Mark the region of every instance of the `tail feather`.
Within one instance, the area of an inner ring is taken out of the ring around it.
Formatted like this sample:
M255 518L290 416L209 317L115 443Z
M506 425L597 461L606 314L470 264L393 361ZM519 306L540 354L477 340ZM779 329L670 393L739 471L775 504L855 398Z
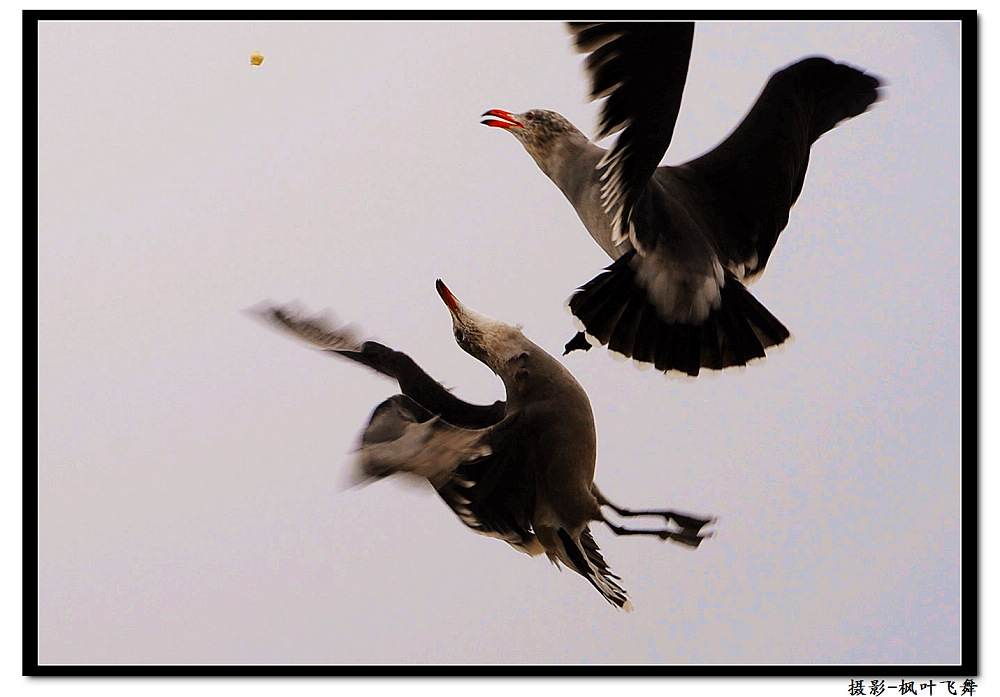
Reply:
M716 324L711 323L707 323L702 326L700 361L701 366L713 370L722 370L726 365L722 357L720 332Z
M658 349L658 358L656 366L658 370L678 370L691 375L697 375L701 366L700 360L702 333L702 326L686 324L676 324L673 328L673 340L669 342L660 342Z
M763 358L765 354L764 348L748 321L741 303L742 299L737 292L736 297L731 297L729 307L734 311L720 312L719 321L722 330L722 348L723 356L731 361L743 364L755 358ZM726 288L739 283L733 279L727 279L726 285L723 289L723 303L726 303ZM749 294L744 288L744 293Z
M635 271L629 263L635 253L630 251L577 291L568 302L569 310L584 326L589 335L612 350L641 362L654 364L657 370L682 372L696 377L702 368L718 370L728 367L746 365L749 361L765 357L766 348L780 344L790 336L788 331L732 274L726 273L725 284L721 290L719 307L711 310L703 324L670 323L662 319L648 298L647 292L637 281Z
M592 314L589 321L585 324L589 333L605 345L609 343L612 337L627 303L628 302L616 302L611 298L609 302L605 302L598 311Z
M620 299L631 290L631 280L625 274L601 274L593 280L594 284L592 293L576 302L576 296L571 300L570 309L573 315L583 322L588 333L603 344L607 344L615 324L609 321L613 319L616 323L622 308Z
M602 595L609 603L628 612L632 611L633 606L624 589L616 582L620 577L611 572L588 527L581 534L579 543L574 540L565 529L559 528L558 534L569 562L568 565L587 579Z
M634 345L637 332L643 318L643 312L647 304L639 294L631 294L620 315L613 334L609 338L608 349L620 353L625 353L628 347Z
M778 344L788 338L789 333L782 323L775 318L758 300L743 287L743 293L734 293L734 300L739 304L741 311L759 340L763 348Z

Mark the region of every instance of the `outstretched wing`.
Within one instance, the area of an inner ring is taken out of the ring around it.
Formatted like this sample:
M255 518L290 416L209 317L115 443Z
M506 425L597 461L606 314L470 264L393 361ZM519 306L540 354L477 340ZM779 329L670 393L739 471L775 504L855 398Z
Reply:
M605 98L596 140L622 131L613 148L609 150L598 166L602 173L602 204L612 220L612 239L616 241L628 236L631 212L669 145L679 111L692 49L694 22L655 22L651 23L569 23L577 51L588 53L586 68L591 80L591 100Z
M762 271L780 233L787 224L790 210L802 188L812 144L822 135L844 120L865 112L880 98L878 78L853 67L821 57L808 57L776 72L771 76L751 109L732 133L712 150L679 167L665 168L656 176L665 180L673 176L686 181L689 189L698 191L717 218L712 225L721 254L743 280Z
M431 413L452 425L466 428L481 429L499 422L505 415L505 402L498 401L491 405L474 405L458 398L431 377L406 354L392 349L373 341L361 341L350 327L334 328L324 316L304 317L292 308L263 303L247 311L319 349L336 354L362 364L398 382L402 393Z

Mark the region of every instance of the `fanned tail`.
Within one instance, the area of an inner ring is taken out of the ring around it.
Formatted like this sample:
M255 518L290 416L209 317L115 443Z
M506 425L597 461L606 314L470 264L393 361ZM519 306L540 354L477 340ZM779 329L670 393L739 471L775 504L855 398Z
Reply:
M719 307L711 310L703 324L670 323L664 320L649 299L646 290L637 281L635 272L630 263L636 252L631 251L617 260L570 297L568 309L583 325L588 336L617 353L654 366L661 371L679 371L696 377L702 368L717 370L735 366L745 366L749 361L765 357L765 349L781 344L790 336L789 331L731 274L726 272Z

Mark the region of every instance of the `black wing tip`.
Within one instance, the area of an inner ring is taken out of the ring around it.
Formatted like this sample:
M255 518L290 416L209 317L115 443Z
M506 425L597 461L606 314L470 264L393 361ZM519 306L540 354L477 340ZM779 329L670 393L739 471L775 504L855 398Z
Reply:
M585 68L590 86L589 97L591 101L604 100L598 120L595 142L619 134L612 151L616 156L616 179L624 192L632 192L622 201L623 209L616 214L627 221L636 194L646 185L670 144L680 107L687 76L693 42L694 22L617 22L586 25L579 23L570 25L576 51L586 53Z
M368 341L363 338L359 327L351 323L339 325L329 309L311 315L298 301L282 304L266 300L244 309L243 313L272 327L310 344L314 348L326 351L337 352L345 355L362 351Z
M241 313L255 319L271 322L276 316L287 312L284 306L269 299L266 299L248 307L242 309Z
M592 22L566 22L565 27L572 37L574 50L578 53L589 53L613 39L616 33L611 31L608 23Z
M836 61L828 56L812 55L801 59L777 71L774 76L788 75L795 81L803 95L809 95L815 106L816 113L814 117L820 125L817 137L845 119L857 116L867 111L877 102L885 99L888 80L849 63Z
M293 301L283 304L268 299L242 309L241 313L255 320L263 323L273 328L296 334L296 324L307 314L303 305L297 301Z

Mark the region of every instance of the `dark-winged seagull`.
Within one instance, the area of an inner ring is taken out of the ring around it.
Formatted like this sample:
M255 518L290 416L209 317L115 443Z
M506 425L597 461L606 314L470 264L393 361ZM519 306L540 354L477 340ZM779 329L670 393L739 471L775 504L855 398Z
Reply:
M597 140L622 131L610 151L597 146L560 114L542 108L514 114L497 108L486 112L483 124L509 131L565 195L596 242L615 262L572 295L567 304L582 331L566 344L566 352L599 343L617 353L662 370L698 375L701 368L716 369L744 365L790 337L787 329L743 286L761 273L801 191L812 143L843 120L864 113L879 97L879 78L823 57L808 57L772 74L755 103L736 129L714 149L679 166L658 166L672 138L688 70L694 31L693 22L655 23L569 23L577 51L589 54L585 64L592 84L591 100L605 98Z
M629 612L633 607L615 574L611 572L590 531L589 523L600 520L618 535L653 535L695 548L711 533L701 529L712 521L665 510L632 511L612 504L595 485L596 431L590 401L584 389L560 362L525 337L521 330L465 307L439 279L436 288L451 313L455 339L462 349L489 367L504 383L507 399L487 406L468 403L456 397L421 369L409 356L374 341L360 341L348 328L337 329L321 318L305 318L287 308L264 303L251 312L317 348L349 358L399 382L400 392L376 406L360 439L356 462L362 481L406 472L427 479L460 520L475 532L497 538L532 556L544 553L557 567L560 562L585 577L610 603ZM648 530L622 527L604 517L603 506L622 516L658 516L664 519L663 527Z

